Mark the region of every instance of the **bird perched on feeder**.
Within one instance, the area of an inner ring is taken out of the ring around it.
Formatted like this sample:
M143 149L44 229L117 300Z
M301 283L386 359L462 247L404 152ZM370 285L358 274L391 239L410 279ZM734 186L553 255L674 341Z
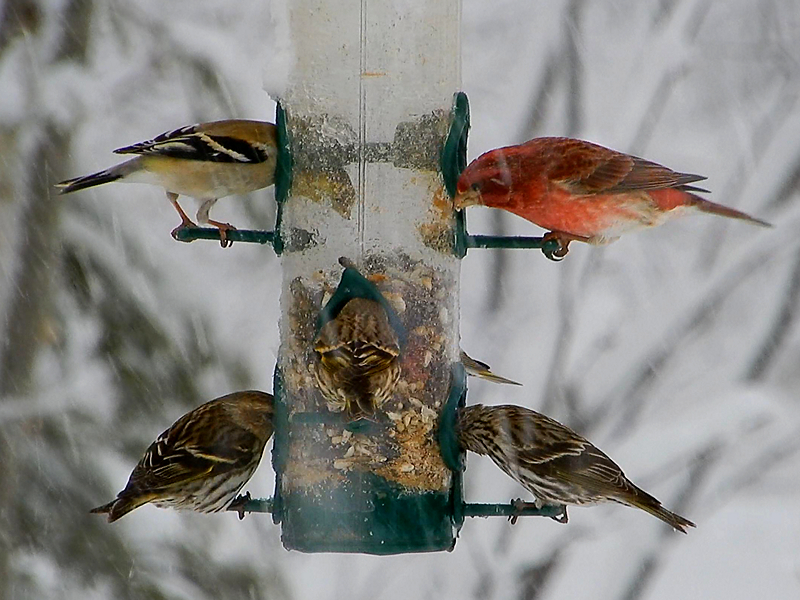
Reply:
M657 499L640 489L627 479L620 467L590 442L559 422L534 411L514 405L486 406L478 404L459 408L456 429L460 445L465 450L490 457L496 465L535 496L535 506L563 506L563 513L554 519L564 523L568 521L567 506L614 502L641 509L660 519L675 529L684 533L695 524L664 508Z
M467 355L462 349L460 352L460 360L466 371L467 375L484 379L496 383L520 386L523 385L517 382L497 375L492 372L490 366Z
M69 193L111 182L145 183L165 187L167 198L181 217L182 223L171 232L174 238L183 227L198 227L186 214L177 201L180 195L191 196L201 201L196 217L199 222L219 228L221 246L226 247L230 245L225 232L235 229L232 225L209 219L209 211L218 199L230 195L247 193L273 185L277 153L276 128L272 123L249 120L225 120L188 126L161 134L153 139L114 150L118 154L134 154L139 156L108 169L82 177L66 180L56 185L62 193Z
M707 178L697 175L677 172L655 163L581 140L555 137L535 138L521 145L500 148L487 152L471 162L459 177L454 205L458 209L473 205L504 209L548 230L544 240L557 240L558 247L549 258L561 258L566 255L570 241L580 241L595 244L609 243L628 231L658 225L688 208L741 220L767 227L772 225L737 210L705 200L694 193L708 191L691 185Z
M399 359L400 350L398 336L391 325L385 308L377 301L356 297L348 301L337 315L322 326L314 343L314 350L317 356L314 367L316 380L330 411L336 412L345 411L352 420L364 417L370 418L380 406L391 397L400 378L401 370Z
M180 510L193 510L206 513L224 510L235 500L239 491L249 480L258 466L266 444L273 433L273 395L258 391L243 391L229 394L208 402L181 417L152 443L132 472L127 484L114 500L90 512L108 514L108 522L113 522L147 502L163 508L171 507Z

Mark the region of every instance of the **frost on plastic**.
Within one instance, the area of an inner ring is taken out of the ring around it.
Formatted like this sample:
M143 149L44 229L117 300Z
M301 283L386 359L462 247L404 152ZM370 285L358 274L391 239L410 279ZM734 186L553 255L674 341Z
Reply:
M353 473L370 472L409 491L447 492L452 479L441 459L435 437L438 414L449 392L451 362L458 360L458 312L459 262L453 252L453 212L439 173L439 156L448 130L451 101L459 87L458 2L362 2L360 8L347 13L338 5L322 0L292 1L289 16L295 65L282 104L286 110L294 162L292 193L285 206L281 233L284 239L280 369L283 373L289 419L302 412L327 413L324 425L290 426L289 448L281 491L322 497ZM322 306L334 292L342 274L339 257L346 257L381 291L403 323L408 338L401 352L402 375L393 397L378 410L377 425L367 434L347 431L345 417L329 412L317 388L312 370L316 320Z

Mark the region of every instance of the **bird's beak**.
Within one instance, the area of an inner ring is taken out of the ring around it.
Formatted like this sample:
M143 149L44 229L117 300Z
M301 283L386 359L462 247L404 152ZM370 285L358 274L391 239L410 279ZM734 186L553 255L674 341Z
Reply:
M458 192L454 199L454 207L456 210L460 210L469 206L481 204L481 195L480 191L469 188L463 192Z

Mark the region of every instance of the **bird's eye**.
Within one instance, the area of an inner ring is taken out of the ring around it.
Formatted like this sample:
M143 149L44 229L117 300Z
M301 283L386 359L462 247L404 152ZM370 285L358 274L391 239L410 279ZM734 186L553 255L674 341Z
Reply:
M479 183L473 183L471 186L471 190L474 191L480 191L481 187Z

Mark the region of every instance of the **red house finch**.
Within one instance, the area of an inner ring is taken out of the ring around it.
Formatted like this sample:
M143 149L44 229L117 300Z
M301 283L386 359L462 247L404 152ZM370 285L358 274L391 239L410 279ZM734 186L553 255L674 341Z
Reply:
M362 298L352 298L341 310L336 317L323 325L315 341L314 349L317 355L314 371L318 385L332 412L340 412L345 410L351 419L371 416L392 395L402 372L398 358L400 352L398 336L390 324L386 312L379 302Z
M487 455L505 472L535 496L537 506L549 505L564 506L563 516L559 520L567 522L567 504L580 505L607 502L616 502L644 510L685 534L687 527L695 527L693 523L682 517L665 509L657 499L643 491L628 480L618 465L590 442L567 427L539 413L519 406L507 405L488 407L479 404L460 408L458 413L457 430L459 442L463 449L482 455Z
M469 356L462 350L460 350L460 360L468 375L487 380L495 383L506 384L521 386L522 384L495 374L491 371L491 367L487 364L477 360Z
M134 469L125 487L111 503L95 508L90 512L108 514L108 521L113 522L141 505L152 503L158 507L205 512L217 512L227 508L257 468L266 444L272 434L273 395L257 391L244 391L226 395L206 403L181 417L152 443Z
M179 195L191 196L203 202L196 214L197 221L218 227L222 247L229 245L224 232L235 228L229 224L211 220L208 213L218 198L230 195L247 193L273 185L277 151L275 126L271 123L247 120L226 120L189 126L162 134L153 139L115 150L116 154L138 154L136 158L97 173L57 183L62 193L68 193L115 181L152 184L164 187L168 198L182 219L181 225L172 232L173 238L182 227L196 227L177 202Z
M702 199L694 193L707 191L689 184L706 179L701 176L676 172L652 162L580 140L565 138L544 137L531 140L524 144L492 150L477 158L462 173L457 184L456 209L476 204L504 209L524 218L549 231L544 238L557 240L560 246L552 255L562 258L568 251L569 242L575 240L595 244L609 243L630 230L658 225L687 208L747 221L762 226L771 225L737 210Z

